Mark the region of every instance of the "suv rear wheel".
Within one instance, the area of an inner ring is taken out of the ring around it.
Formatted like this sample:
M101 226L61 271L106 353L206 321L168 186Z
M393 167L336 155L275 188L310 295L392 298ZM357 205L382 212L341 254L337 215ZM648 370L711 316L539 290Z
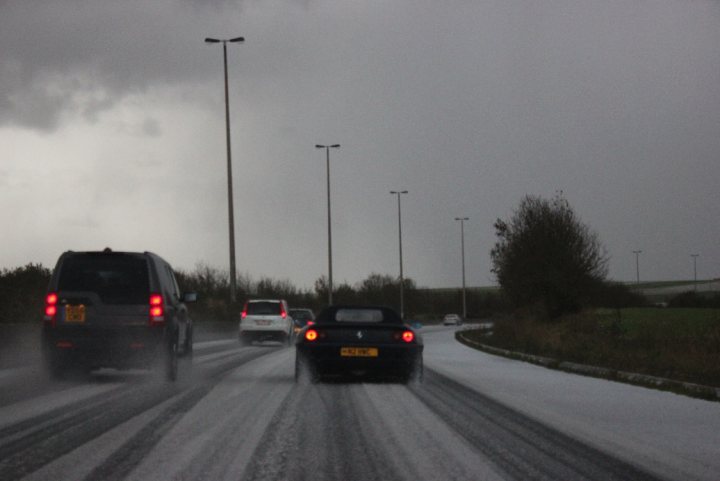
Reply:
M178 369L178 341L177 336L175 333L167 347L165 358L165 376L168 381L174 381L177 379Z
M193 330L189 328L185 341L183 351L183 357L191 361L193 357Z

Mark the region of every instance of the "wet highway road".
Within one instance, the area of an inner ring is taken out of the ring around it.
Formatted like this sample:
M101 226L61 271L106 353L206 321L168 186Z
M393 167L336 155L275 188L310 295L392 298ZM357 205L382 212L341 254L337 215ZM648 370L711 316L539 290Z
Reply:
M594 445L480 392L447 372L447 346L435 367L433 347L427 349L425 382L405 384L361 382L295 383L293 376L294 349L271 344L241 348L234 340L197 343L192 367L185 363L179 383L168 383L149 372L98 371L89 378L49 382L36 367L0 370L0 480L289 480L449 480L506 479L529 480L628 480L661 479L661 474ZM447 343L448 329L439 329L435 335ZM426 344L433 346L434 334L426 333Z

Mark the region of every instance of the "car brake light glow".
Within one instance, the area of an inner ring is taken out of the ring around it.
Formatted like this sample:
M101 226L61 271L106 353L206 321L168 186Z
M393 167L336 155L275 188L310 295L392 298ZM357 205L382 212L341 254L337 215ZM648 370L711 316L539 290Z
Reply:
M280 303L280 314L283 319L285 319L287 315L287 313L282 303Z
M56 347L65 349L69 349L74 347L74 344L70 341L62 340L56 342Z
M247 316L247 303L246 303L243 308L243 309L241 313L241 319L245 319Z
M164 314L164 303L162 295L158 294L151 294L149 299L150 309L150 325L161 325L165 323Z
M407 330L402 333L402 340L408 343L412 342L414 340L415 336L413 332L409 330Z
M307 324L308 326L316 324L315 323L315 322L311 320L307 321Z
M318 333L317 331L313 329L309 329L305 334L305 339L308 341L312 342L318 339Z
M44 320L54 325L56 319L58 298L57 293L51 292L46 297L45 311L45 315Z

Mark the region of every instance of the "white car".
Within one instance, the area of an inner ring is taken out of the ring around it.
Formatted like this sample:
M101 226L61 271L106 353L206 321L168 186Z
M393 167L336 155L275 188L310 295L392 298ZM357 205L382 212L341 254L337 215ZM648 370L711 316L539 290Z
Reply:
M443 325L462 325L462 317L457 314L448 314L444 316L443 321Z
M291 345L293 336L292 319L288 312L288 306L286 300L250 300L246 302L242 311L239 326L239 340L241 344L248 345L255 341L264 341L268 340L279 341Z

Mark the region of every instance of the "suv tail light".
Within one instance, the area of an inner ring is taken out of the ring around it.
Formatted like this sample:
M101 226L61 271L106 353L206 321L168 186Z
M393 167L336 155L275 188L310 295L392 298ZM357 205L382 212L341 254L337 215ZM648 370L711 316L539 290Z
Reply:
M56 321L57 310L58 296L56 292L48 293L45 300L44 321L54 326Z
M163 298L161 294L151 294L149 301L150 306L149 311L149 319L151 325L164 325L165 321L164 314L164 302Z
M247 304L246 302L241 313L241 319L245 319L247 316Z
M282 302L280 304L280 314L283 319L284 319L287 317L287 313L284 306Z

